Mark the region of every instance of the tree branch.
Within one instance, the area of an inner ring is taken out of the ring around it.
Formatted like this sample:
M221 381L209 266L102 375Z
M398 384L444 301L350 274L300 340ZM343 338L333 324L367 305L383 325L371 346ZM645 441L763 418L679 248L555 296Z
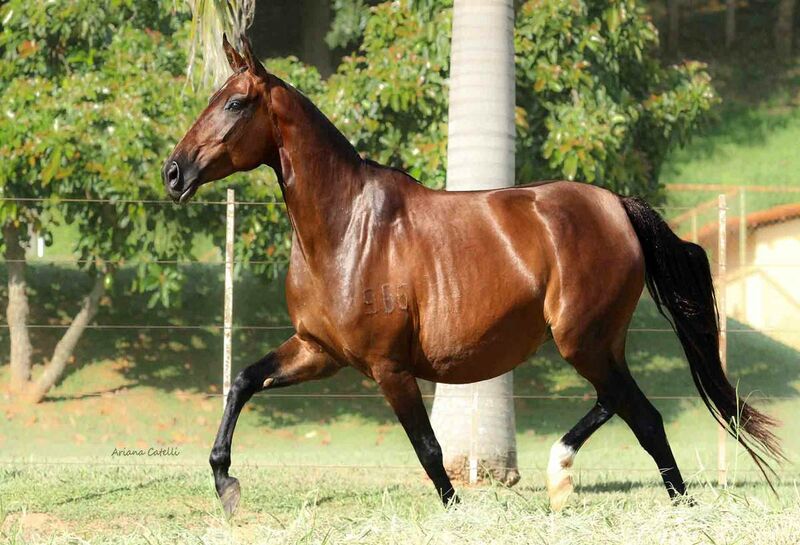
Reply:
M105 275L99 271L94 285L90 293L83 300L80 311L75 316L66 332L56 346L50 361L37 381L33 384L28 393L28 399L34 403L39 403L61 377L68 361L74 350L77 343L87 326L95 316L99 308L100 299L105 292Z

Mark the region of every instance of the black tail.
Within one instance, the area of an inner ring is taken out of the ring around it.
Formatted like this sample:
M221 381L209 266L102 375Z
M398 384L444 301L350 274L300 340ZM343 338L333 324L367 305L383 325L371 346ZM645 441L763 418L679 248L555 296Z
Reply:
M705 252L700 246L681 240L648 204L639 198L621 197L621 201L633 226L641 245L645 261L647 287L659 311L669 320L664 307L669 311L670 321L683 346L695 384L704 403L715 418L749 453L772 487L767 471L775 473L763 456L779 461L785 460L778 441L771 428L778 424L774 419L756 410L740 399L723 372L719 355L718 315L709 262Z

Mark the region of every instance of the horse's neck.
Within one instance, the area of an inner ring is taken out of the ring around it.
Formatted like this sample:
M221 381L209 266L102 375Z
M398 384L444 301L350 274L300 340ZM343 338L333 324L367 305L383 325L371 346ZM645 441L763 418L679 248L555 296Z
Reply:
M277 118L280 134L279 166L287 209L295 231L295 236L305 257L310 260L317 254L332 255L341 243L351 217L352 206L363 186L363 171L361 158L342 134L306 99L293 90L287 90L283 100L290 99L295 102L278 106Z

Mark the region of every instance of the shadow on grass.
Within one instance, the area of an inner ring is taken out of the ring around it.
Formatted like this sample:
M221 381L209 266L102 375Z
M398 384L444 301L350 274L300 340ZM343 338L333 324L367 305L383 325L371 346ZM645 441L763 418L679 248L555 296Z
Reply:
M159 477L129 485L116 487L105 490L83 494L82 495L66 498L62 500L51 502L52 507L98 499L120 493L132 492L136 490L141 490L160 483L175 479L170 475L169 477Z
M312 501L314 506L320 506L326 504L333 504L346 503L351 500L362 499L369 496L375 498L388 494L400 493L405 491L406 487L394 483L393 485L383 486L372 489L362 490L351 492L337 492L334 494L326 494L316 498Z
M626 481L609 480L588 484L580 484L579 480L574 489L579 493L625 493L640 489L651 488L654 486L653 482L648 482L641 480ZM654 475L658 472L654 467Z
M112 392L127 388L146 387L166 392L219 393L222 341L220 329L91 329L81 340L62 385L48 398L49 402L78 399L101 392ZM593 389L561 358L552 342L547 342L538 353L515 371L516 395L541 396L578 396L577 400L518 399L516 405L518 432L564 433L592 406ZM123 271L95 323L107 325L192 326L221 324L222 283L220 267L193 265L181 304L171 309L148 308L147 297L127 291L131 273ZM729 334L730 374L734 385L740 378L739 391L743 397L753 390L771 396L798 396L795 385L800 377L797 351L758 333ZM629 335L627 355L632 372L646 394L653 396L697 396L680 344L673 332L632 331ZM262 424L273 428L307 422L322 423L342 417L353 416L379 424L395 424L395 418L382 398L365 397L344 399L336 397L280 397L267 394L255 396L250 405ZM37 265L30 268L32 323L43 324L75 311L81 295L89 288L89 280L77 270ZM283 292L283 279L264 281L246 274L237 281L235 297L236 325L280 326L289 324ZM378 395L377 385L350 368L329 379L301 385L279 392L293 394ZM237 330L234 339L234 373L260 357L292 334L291 330ZM634 317L632 329L664 329L670 327L646 297ZM47 358L63 330L39 329L32 331L37 360ZM674 420L691 402L676 400L655 400L666 421ZM7 330L0 330L0 354L8 351ZM0 284L5 290L5 270L1 270ZM744 328L743 324L731 324L731 328Z

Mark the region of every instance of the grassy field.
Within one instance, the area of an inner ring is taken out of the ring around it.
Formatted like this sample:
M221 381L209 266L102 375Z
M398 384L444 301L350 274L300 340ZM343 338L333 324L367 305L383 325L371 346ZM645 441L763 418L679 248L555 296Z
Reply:
M38 407L23 407L0 398L0 537L11 543L252 543L660 543L673 533L676 543L796 543L798 539L798 467L791 463L780 469L779 498L772 496L749 460L730 441L732 487L724 491L715 487L716 427L695 396L686 364L673 333L633 332L627 349L635 376L662 412L676 457L700 504L695 508L670 506L653 464L621 421L613 419L588 442L576 461L577 492L568 511L559 515L548 513L543 473L550 444L574 424L592 403L588 387L548 344L516 373L516 394L575 396L570 399L517 399L518 455L523 481L512 490L494 487L464 490L464 504L451 512L442 511L403 433L373 384L348 369L328 380L256 397L243 414L236 432L232 473L243 481L241 511L228 523L220 514L206 460L221 411L219 392L221 340L218 329L89 330L63 383ZM758 404L785 422L780 434L791 458L800 452L800 423L792 417L800 410L798 352L755 331L730 335L730 368L743 396L753 392L775 398ZM216 266L195 266L182 306L169 312L148 309L144 298L126 293L120 280L96 322L106 324L190 325L219 323L220 271ZM79 272L38 265L32 268L34 323L53 322L53 309L70 307L83 281ZM268 283L246 276L237 285L236 301L263 301L263 305L239 306L237 324L286 324L280 280ZM239 330L235 340L235 368L240 368L284 339L290 332ZM667 324L643 301L632 327L640 329L662 328ZM174 456L116 456L114 449L173 448ZM54 330L36 330L34 341L42 357L57 340ZM7 339L0 336L0 351L7 351Z
M285 472L257 469L241 470L247 477L244 503L232 521L225 520L216 504L211 483L204 471L187 469L53 469L28 468L2 471L3 537L7 543L48 543L171 544L176 543L367 544L600 544L770 544L795 545L800 539L800 498L795 484L780 485L780 499L770 496L762 486L743 483L722 492L699 481L693 487L697 506L669 506L663 492L639 477L584 479L572 506L560 514L549 513L540 484L530 480L510 490L494 486L462 490L463 503L445 512L418 471L401 475L388 471L369 470ZM19 499L24 494L26 511L17 510Z

